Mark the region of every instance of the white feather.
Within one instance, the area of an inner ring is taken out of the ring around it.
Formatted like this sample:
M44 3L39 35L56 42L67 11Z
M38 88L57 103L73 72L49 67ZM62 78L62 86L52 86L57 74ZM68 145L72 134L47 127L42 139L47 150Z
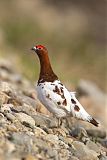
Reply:
M56 115L56 117L60 118L63 117L69 116L73 115L72 116L77 118L80 119L87 121L91 121L89 120L93 118L87 113L79 102L76 98L75 96L75 92L70 92L66 89L64 85L62 86L62 85L59 80L55 80L54 82L47 82L41 83L37 86L37 90L38 96L39 99L46 108L51 112ZM64 99L60 95L53 91L54 89L55 91L55 86L57 86L59 90L62 87L63 87L64 96L67 102L67 105L64 105L63 103ZM79 111L76 111L75 108L75 104L73 104L71 100L72 98L76 103L76 104L79 108ZM60 102L60 104L57 103Z

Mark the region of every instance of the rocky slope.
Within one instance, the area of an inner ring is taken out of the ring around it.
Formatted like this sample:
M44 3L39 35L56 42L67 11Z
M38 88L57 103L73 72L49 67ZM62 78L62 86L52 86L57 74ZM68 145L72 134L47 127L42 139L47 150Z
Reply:
M0 61L0 160L107 160L107 143L106 134L105 130L101 128L97 129L96 128L92 128L90 124L83 125L79 124L74 120L69 120L68 124L64 119L61 128L57 128L57 119L55 118L41 105L36 96L36 93L33 85L19 74L16 73L13 68L14 68L9 62L5 61ZM88 125L88 127L85 126Z

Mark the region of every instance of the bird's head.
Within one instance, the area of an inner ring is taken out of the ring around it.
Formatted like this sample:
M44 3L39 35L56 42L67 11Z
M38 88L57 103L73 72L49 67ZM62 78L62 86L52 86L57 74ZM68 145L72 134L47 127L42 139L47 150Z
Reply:
M35 51L38 55L47 54L48 50L47 52L46 46L45 48L43 45L37 45L33 47L32 48L31 50Z

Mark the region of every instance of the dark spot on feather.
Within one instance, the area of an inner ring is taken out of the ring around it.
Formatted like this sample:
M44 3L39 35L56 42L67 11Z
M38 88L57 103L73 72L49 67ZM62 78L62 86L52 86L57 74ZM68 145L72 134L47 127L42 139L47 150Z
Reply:
M62 104L66 106L67 104L67 100L65 99Z
M63 87L61 87L61 93L65 93L63 91Z
M65 99L64 93L62 96L61 94L61 98Z
M55 85L55 89L52 91L55 92L60 95L60 91L58 87L56 86Z
M78 112L80 109L77 105L75 105L74 110Z
M62 82L61 84L60 82L59 84L63 86Z
M37 86L41 86L41 83L38 83Z
M60 103L62 102L57 102L58 105L62 104Z
M59 89L56 85L55 88L53 91L54 92L61 96L61 98L65 99L64 94L63 87L62 87Z
M73 99L71 99L71 102L74 104L76 104L76 101Z
M56 85L52 83L51 83L51 85Z
M49 93L46 97L51 100Z

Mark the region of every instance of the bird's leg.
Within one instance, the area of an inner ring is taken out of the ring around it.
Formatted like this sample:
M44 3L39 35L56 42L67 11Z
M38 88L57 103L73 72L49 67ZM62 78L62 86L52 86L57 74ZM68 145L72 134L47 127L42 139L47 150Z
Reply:
M58 118L58 128L60 128L62 124L62 119L60 118Z

